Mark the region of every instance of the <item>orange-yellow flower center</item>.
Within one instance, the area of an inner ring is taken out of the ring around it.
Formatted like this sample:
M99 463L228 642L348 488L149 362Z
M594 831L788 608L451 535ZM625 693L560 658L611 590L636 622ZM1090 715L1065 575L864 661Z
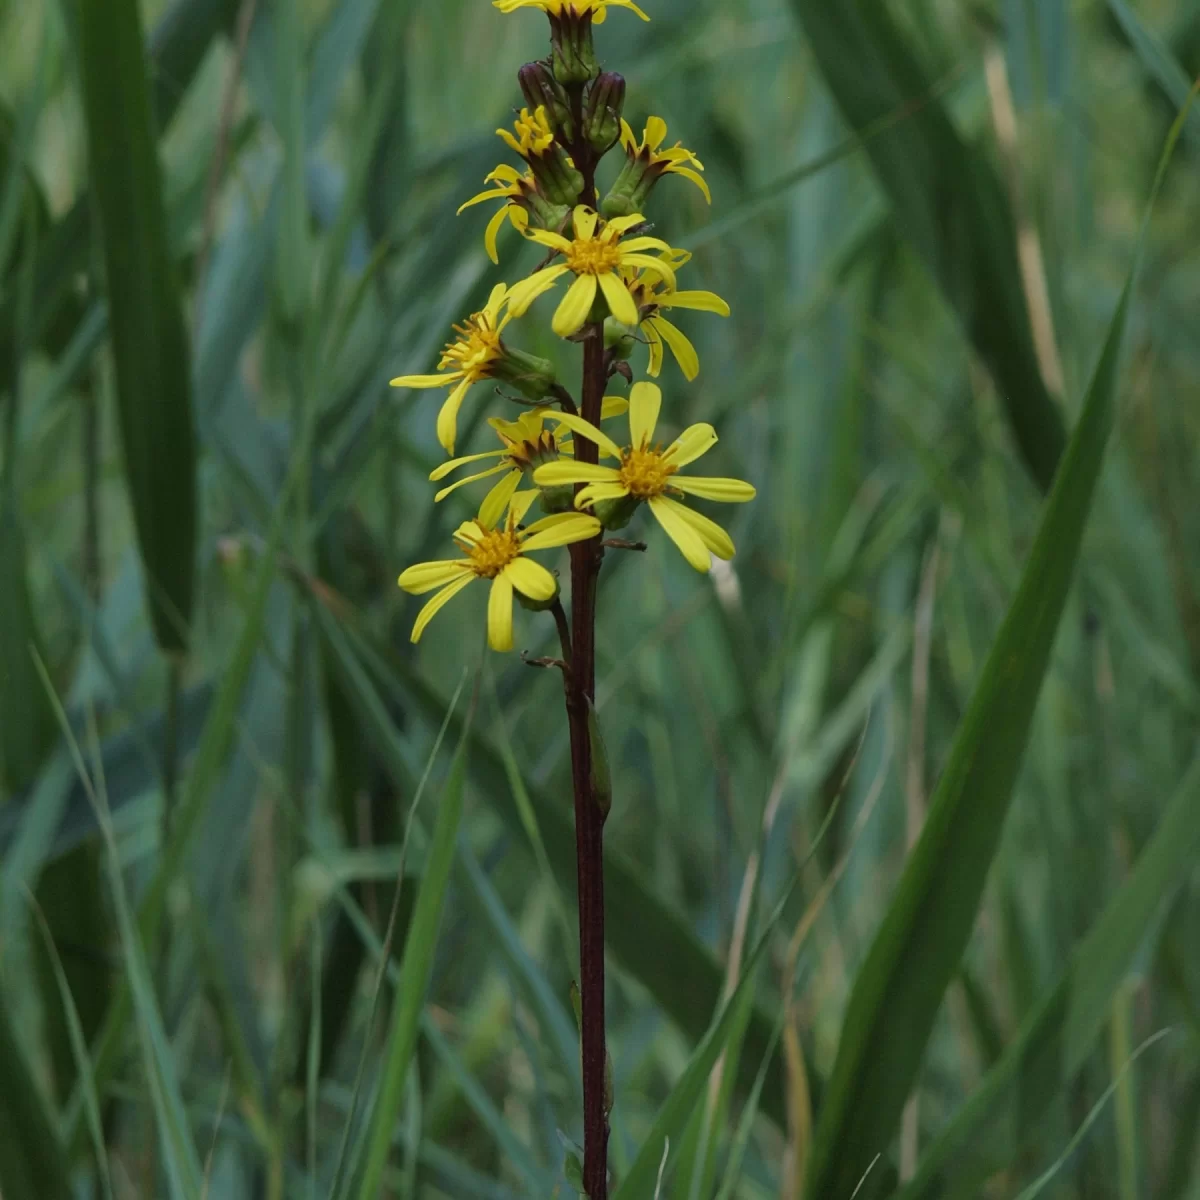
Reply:
M620 481L636 499L649 499L666 491L670 476L676 473L677 468L666 461L660 450L645 448L630 448L625 450L620 469Z
M520 541L515 531L497 529L486 531L476 543L467 547L467 552L473 569L478 576L486 578L495 578L510 563L520 556Z
M503 354L500 335L492 326L486 315L479 313L473 316L463 325L453 326L459 336L458 340L447 344L439 365L440 370L452 369L464 372L474 381L488 377L490 365Z
M587 239L578 239L572 242L571 247L565 254L567 264L576 275L592 274L599 275L614 272L619 268L623 256L618 242L594 237Z

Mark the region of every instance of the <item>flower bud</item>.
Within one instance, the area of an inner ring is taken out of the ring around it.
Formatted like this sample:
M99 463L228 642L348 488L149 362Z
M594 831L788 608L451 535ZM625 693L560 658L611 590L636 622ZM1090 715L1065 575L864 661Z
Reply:
M557 587L553 596L546 600L536 600L524 594L518 589L514 587L513 594L519 604L528 611L535 612L542 612L551 609L559 600L559 591Z
M565 85L587 83L599 74L599 66L595 54L592 29L592 11L578 14L568 9L559 16L550 18L553 72L556 80Z
M591 88L584 120L586 136L593 149L602 155L617 142L621 133L620 122L625 98L626 84L624 77L617 73L605 72L598 76Z
M605 349L610 351L614 360L619 361L627 360L632 354L637 341L634 330L610 316L604 322L604 329Z
M542 400L556 384L556 376L554 366L550 361L511 347L505 344L503 355L494 361L491 367L491 377L504 381L532 400Z
M562 87L555 79L546 63L538 61L529 63L522 67L518 74L519 83L524 96L531 110L535 111L540 107L544 107L552 126L565 143L573 141L574 131L569 102Z
M612 219L644 211L649 196L661 173L641 158L633 157L627 160L617 179L601 203L600 210L603 216Z
M609 500L598 500L591 508L594 515L599 519L605 530L619 530L627 526L641 501L631 495Z

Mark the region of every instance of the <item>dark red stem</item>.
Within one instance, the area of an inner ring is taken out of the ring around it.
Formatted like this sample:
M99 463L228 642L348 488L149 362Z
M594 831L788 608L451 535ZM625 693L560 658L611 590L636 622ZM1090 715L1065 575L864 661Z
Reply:
M592 751L588 716L595 692L595 607L597 578L604 553L601 536L571 546L571 645L563 650L572 667L564 679L570 734L576 834L580 946L580 969L584 1150L583 1181L589 1200L607 1200L607 1148L609 1135L606 1090L605 963L605 933L603 851L604 816L594 797L592 783ZM606 368L602 322L585 326L581 416L598 426L606 383ZM573 156L585 179L583 202L598 204L594 183L596 157L582 132L582 91L580 87L571 95L576 135ZM576 461L597 463L598 447L579 435L574 440Z

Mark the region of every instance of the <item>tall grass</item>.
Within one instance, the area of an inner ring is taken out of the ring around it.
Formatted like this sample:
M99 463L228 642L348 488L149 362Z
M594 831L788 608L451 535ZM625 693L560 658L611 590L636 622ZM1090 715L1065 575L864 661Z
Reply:
M761 498L733 521L738 559L704 578L656 546L605 570L596 689L614 779L607 868L613 1187L620 1200L1014 1196L1179 1200L1200 1195L1200 777L1200 556L1196 226L1199 110L1178 117L1200 63L1200 23L1182 0L903 5L872 0L650 0L651 24L610 19L597 36L632 81L626 110L635 125L650 103L705 161L717 215L684 191L661 236L695 250L694 281L730 299L729 322L680 321L702 352L698 384L664 370L671 413L720 429L713 472L756 480ZM447 330L501 278L479 251L485 216L452 214L496 161L516 64L542 51L537 20L505 20L482 0L0 1L0 1196L521 1198L573 1194L581 1139L569 754L555 677L483 651L479 610L465 599L410 647L411 602L393 582L467 516L469 500L431 504L436 398L387 390L390 376L428 367ZM534 657L552 652L549 625L522 614L516 636ZM481 411L467 402L459 444L482 450ZM1142 230L1172 122L1180 142ZM506 243L507 282L538 260Z

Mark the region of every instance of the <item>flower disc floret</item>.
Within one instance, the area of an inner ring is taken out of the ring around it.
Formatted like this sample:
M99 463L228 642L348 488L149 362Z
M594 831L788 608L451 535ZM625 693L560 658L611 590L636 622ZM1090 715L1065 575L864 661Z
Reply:
M512 562L519 557L521 552L520 541L516 533L508 529L484 530L474 543L464 540L459 541L460 546L468 555L472 562L472 569L482 578L494 579Z
M707 572L713 555L727 560L733 557L736 549L727 532L717 523L676 500L671 493L739 504L753 499L757 490L745 481L721 477L698 477L679 474L680 470L705 454L718 440L713 426L701 423L690 426L664 450L653 443L661 402L661 391L657 385L641 382L631 389L629 410L630 444L622 448L590 422L566 413L559 419L577 435L595 442L601 454L617 460L617 466L560 460L537 468L533 480L541 488L583 483L574 503L581 509L616 501L646 502L657 521L694 568Z
M549 265L510 289L508 301L509 313L520 317L540 295L551 289L565 275L573 272L576 276L553 317L552 328L560 337L569 337L588 323L599 292L612 315L620 322L631 325L638 323L638 309L626 280L640 272L656 275L674 290L675 278L669 259L676 253L663 239L642 235L625 239L625 234L646 222L639 213L602 223L596 211L581 205L573 209L572 238L547 230L528 229L526 236L562 256L564 261ZM661 258L646 252L661 251Z

